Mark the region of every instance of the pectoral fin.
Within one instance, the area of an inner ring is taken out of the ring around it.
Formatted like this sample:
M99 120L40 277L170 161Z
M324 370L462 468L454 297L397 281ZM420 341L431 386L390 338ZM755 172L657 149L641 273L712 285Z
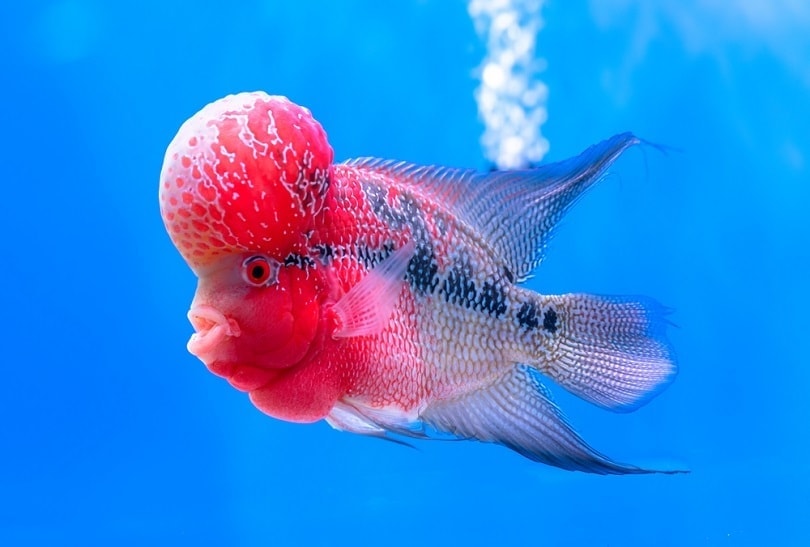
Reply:
M364 278L339 299L332 308L338 320L338 327L332 335L336 338L341 338L377 334L386 327L402 290L408 265L415 252L415 244L411 241L395 251L376 267L370 270Z
M502 444L533 460L566 469L583 471L600 474L640 474L660 472L671 473L678 471L656 471L615 462L592 448L573 430L560 410L551 400L549 391L539 382L540 373L526 365L518 365L492 385L464 395L455 399L431 404L421 415L422 420L437 429L460 437Z

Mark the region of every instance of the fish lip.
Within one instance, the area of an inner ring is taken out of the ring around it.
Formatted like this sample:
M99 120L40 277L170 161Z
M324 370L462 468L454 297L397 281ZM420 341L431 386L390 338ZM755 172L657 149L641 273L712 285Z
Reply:
M206 363L212 359L212 353L227 337L240 337L241 331L237 322L233 319L227 317L212 306L204 305L197 305L190 309L187 316L195 331L191 336L187 344L188 351Z

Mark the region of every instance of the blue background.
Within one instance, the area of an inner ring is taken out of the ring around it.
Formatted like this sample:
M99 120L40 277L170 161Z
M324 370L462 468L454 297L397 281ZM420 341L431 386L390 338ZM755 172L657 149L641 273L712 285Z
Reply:
M540 466L499 447L474 443L418 443L418 450L333 431L324 423L298 426L269 419L184 350L191 329L185 317L195 280L165 235L156 200L164 149L182 122L206 103L231 92L262 89L307 105L327 130L338 159L366 155L485 168L473 90L484 51L462 1L380 2L104 2L100 0L5 2L0 10L0 119L2 275L2 379L0 389L0 544L51 544L428 545L432 544L797 545L810 540L810 472L808 444L808 228L810 128L810 10L792 2L716 2L550 1L537 49L549 64L541 76L549 87L548 160L562 159L616 132L628 130L681 151L634 150L568 215L531 287L542 292L646 293L677 309L671 334L682 370L676 382L651 404L630 415L610 414L555 390L558 400L583 435L595 446L623 462L689 466L686 476L598 477Z

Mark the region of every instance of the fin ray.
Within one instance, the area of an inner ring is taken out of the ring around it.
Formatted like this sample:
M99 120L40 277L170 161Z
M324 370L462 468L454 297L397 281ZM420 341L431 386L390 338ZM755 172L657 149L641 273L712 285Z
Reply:
M383 408L373 408L351 399L343 399L335 404L325 419L330 426L337 430L366 435L389 438L390 433L412 438L425 439L429 438L423 429L422 423L417 420L410 420L399 412Z
M366 276L354 286L335 303L332 309L338 318L339 326L333 334L333 338L339 338L378 334L386 327L402 290L408 265L414 254L415 246L414 241L409 241L368 272Z
M601 178L606 169L628 148L642 141L630 133L621 133L590 147L577 156L566 160L529 169L488 172L440 167L430 167L372 158L360 158L346 163L352 167L367 169L388 175L415 191L436 202L452 208L454 213L481 233L483 240L489 244L517 282L525 280L540 263L558 221L585 191Z
M580 294L571 294L558 297L545 297L548 301L555 302L561 318L555 348L550 358L539 363L543 372L572 393L594 404L614 411L625 412L632 411L652 399L674 380L677 370L674 353L664 335L667 309L652 299L640 297L615 297Z
M373 437L411 448L416 448L412 445L404 440L389 436L387 430L364 415L356 408L348 404L341 402L337 402L325 419L328 424L336 430Z
M447 401L439 401L430 405L422 412L421 419L433 428L464 438L497 443L508 447L533 460L566 469L583 471L600 474L641 474L670 471L657 471L615 462L592 448L574 431L560 409L552 402L550 394L540 381L540 374L530 366L521 364L514 367L505 375L489 386Z

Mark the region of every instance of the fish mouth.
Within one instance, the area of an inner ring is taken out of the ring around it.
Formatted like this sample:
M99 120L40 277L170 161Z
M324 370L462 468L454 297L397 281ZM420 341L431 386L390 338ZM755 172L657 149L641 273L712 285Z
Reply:
M238 323L233 319L228 318L213 307L205 305L198 305L189 310L188 318L195 331L190 338L187 344L188 351L207 364L213 361L215 357L214 353L224 340L230 337L238 337L241 333Z

